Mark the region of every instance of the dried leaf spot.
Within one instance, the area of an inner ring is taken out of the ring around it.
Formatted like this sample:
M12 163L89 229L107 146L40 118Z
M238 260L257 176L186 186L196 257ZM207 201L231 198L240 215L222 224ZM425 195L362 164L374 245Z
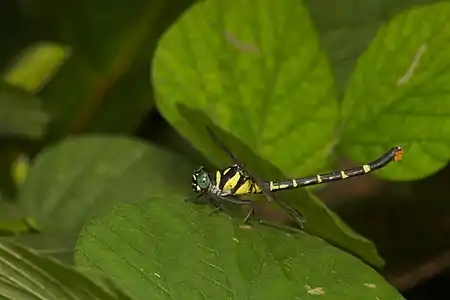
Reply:
M365 286L369 288L375 289L376 287L376 285L372 283L364 283Z
M245 230L249 230L253 228L252 226L248 225L241 225L238 227Z
M324 291L322 287L315 287L317 288L309 289L308 292L307 290L308 294L315 295L323 295L324 293Z
M226 31L224 34L225 39L232 45L237 49L242 51L244 52L253 53L258 55L262 54L260 50L256 45L249 43L244 42L240 40L234 35L230 32Z

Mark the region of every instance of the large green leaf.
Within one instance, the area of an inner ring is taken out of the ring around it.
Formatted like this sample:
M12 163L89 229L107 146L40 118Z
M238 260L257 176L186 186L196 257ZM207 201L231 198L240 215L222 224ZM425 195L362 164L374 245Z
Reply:
M263 178L278 179L308 175L324 167L335 141L334 133L337 115L337 102L333 91L330 71L306 12L299 1L281 1L277 2L262 0L253 3L213 0L196 4L175 24L168 30L159 43L155 56L153 71L158 107L166 119L212 162L219 166L230 162L209 139L203 126L215 123L221 131L220 135L250 170ZM279 196L296 206L304 215L307 222L306 229L358 255L374 265L380 266L384 262L377 254L373 244L352 231L322 204L304 192L299 191Z
M115 286L116 285L103 276L97 275L95 282L90 279L92 276L87 276L73 268L67 267L55 261L39 255L34 252L20 246L10 244L0 243L0 296L4 299L19 299L24 300L47 299L70 300L87 299L126 300L131 298Z
M419 7L405 12L396 17L379 31L373 43L360 59L343 101L342 114L344 125L341 149L358 161L366 160L383 150L399 143L406 149L404 161L393 169L379 171L386 178L410 180L422 178L435 172L446 165L450 157L450 96L447 84L450 79L450 42L450 33L447 20L450 9L450 3L441 3L432 5Z
M178 157L154 146L126 137L105 137L98 135L93 135L68 139L63 142L44 150L34 161L25 184L21 188L18 201L24 208L28 216L32 217L46 230L58 231L79 228L88 217L117 203L140 201L152 196L163 196L173 190L187 190L190 186L190 176L193 167L187 164ZM183 187L179 182L186 182Z
M333 247L322 240L303 233L287 232L281 229L258 225L251 227L238 226L224 214L209 216L210 208L183 202L183 195L175 194L164 198L152 198L146 203L120 205L109 212L92 220L83 230L76 249L76 261L78 265L102 271L110 276L137 299L262 299L334 299L359 300L370 299L397 300L404 298L372 269L354 257Z
M178 106L183 105L206 113L216 124L242 139L260 155L273 163L289 177L316 171L324 165L334 141L333 133L337 115L337 103L332 86L332 79L326 59L319 46L318 39L302 4L295 0L279 1L259 0L255 2L213 0L198 3L194 6L168 30L159 43L154 59L153 72L158 107L166 119L170 122L199 149L208 157L210 152L205 146L205 137L195 134L204 124L181 113Z
M127 137L105 137L94 135L68 139L41 152L34 161L24 184L20 188L18 201L24 211L24 215L35 220L44 233L20 238L18 242L31 246L39 251L59 257L65 261L70 262L73 245L81 225L90 217L118 203L141 201L153 196L163 196L173 190L190 190L190 175L193 168L178 157L154 146Z

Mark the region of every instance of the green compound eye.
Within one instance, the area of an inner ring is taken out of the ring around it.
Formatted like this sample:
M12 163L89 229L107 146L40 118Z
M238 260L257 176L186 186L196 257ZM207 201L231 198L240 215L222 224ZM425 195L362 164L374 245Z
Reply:
M197 185L203 190L208 188L210 184L210 180L208 174L204 171L202 171L197 178Z
M192 174L192 188L194 192L198 193L203 192L203 191L208 189L211 183L208 173L203 169L205 168L201 167Z

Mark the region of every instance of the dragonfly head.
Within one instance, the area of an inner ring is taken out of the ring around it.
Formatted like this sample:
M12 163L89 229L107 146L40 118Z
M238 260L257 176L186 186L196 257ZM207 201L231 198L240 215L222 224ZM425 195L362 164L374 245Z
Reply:
M203 166L193 172L192 177L192 187L194 191L194 192L199 193L205 191L210 185L211 181L208 173L204 168Z

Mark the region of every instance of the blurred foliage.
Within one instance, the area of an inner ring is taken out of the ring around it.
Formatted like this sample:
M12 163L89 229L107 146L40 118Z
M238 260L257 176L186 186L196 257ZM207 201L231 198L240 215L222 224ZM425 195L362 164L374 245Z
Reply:
M379 230L394 231L384 226L372 227L353 205L339 207L337 215L315 195L322 189L302 189L280 193L279 197L303 213L307 221L305 232L285 231L255 224L251 227L242 227L241 219L221 214L208 218L210 208L183 202L190 197L191 173L198 162L210 168L224 167L231 162L209 139L203 127L214 125L214 129L253 173L268 179L306 176L336 167L341 157L351 158L354 164L369 162L396 144L406 149L404 161L376 172L375 176L402 186L393 197L388 191L376 198L377 208L390 209L385 203L393 202L406 211L409 202L399 200L421 194L412 192L414 182L443 170L449 158L450 104L446 85L450 70L448 17L450 6L446 1L404 0L394 3L378 0L334 2L330 0L273 2L268 0L249 2L217 0L198 1L186 0L80 1L58 2L22 0L1 3L3 44L0 50L1 81L0 86L0 253L2 269L9 270L0 277L0 296L32 300L31 290L46 299L74 299L82 297L105 299L146 299L150 294L165 300L183 297L225 299L272 298L283 293L285 299L325 294L329 299L401 299L398 293L366 264L380 268L388 257L388 269L405 262L407 256L378 235ZM417 212L434 205L445 208L442 197L431 196L416 207ZM41 255L51 255L72 264L74 248L78 269L68 268ZM409 257L411 265L427 256L426 243L415 241L425 246ZM115 280L117 285L92 270L104 272ZM409 237L408 228L401 227L400 237ZM10 241L36 249L32 252ZM263 197L253 198L265 206ZM350 221L351 229L340 217ZM157 121L161 115L166 123Z
M115 286L116 285L103 275L95 274L84 274L75 268L65 266L59 262L37 254L35 252L14 244L0 244L0 267L2 271L0 277L0 294L3 299L59 299L63 300L90 299L94 299L127 300L131 298Z
M60 66L70 54L70 49L67 47L62 47L56 44L50 43L38 43L25 50L18 58L11 68L6 71L4 75L4 81L12 85L20 88L32 94L37 93L52 76L54 72L56 72Z

